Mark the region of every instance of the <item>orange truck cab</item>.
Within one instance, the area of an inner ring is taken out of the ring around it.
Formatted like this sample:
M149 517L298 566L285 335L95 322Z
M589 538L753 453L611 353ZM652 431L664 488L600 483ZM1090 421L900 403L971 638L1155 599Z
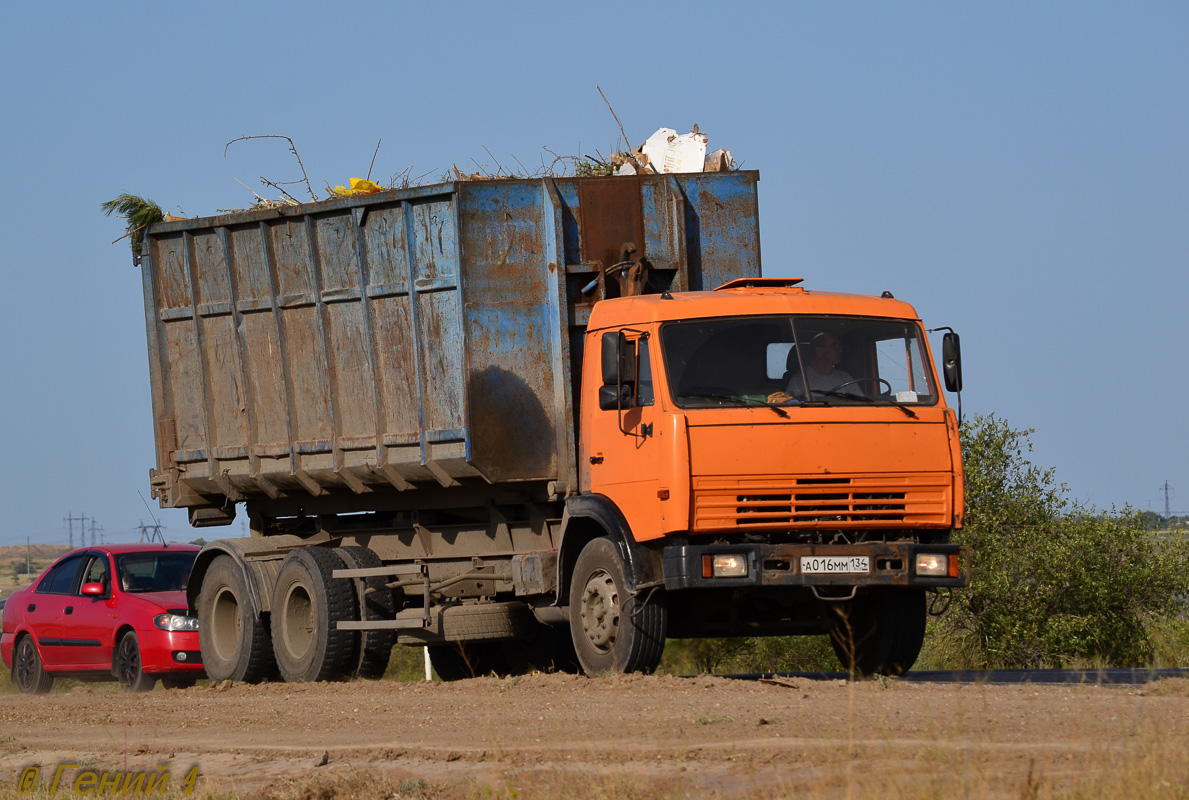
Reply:
M848 667L866 673L904 671L915 660L924 632L926 592L966 585L967 552L948 538L962 522L963 492L957 416L943 401L923 326L912 306L891 298L808 291L795 279L740 279L713 291L639 296L603 301L593 312L586 332L581 421L581 488L618 510L638 552L628 557L666 590L668 636L745 635L834 631L837 652Z

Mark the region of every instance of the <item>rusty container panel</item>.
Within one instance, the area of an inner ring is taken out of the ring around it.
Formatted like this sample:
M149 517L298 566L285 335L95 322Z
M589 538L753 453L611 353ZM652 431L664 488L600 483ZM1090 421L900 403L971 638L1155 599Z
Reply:
M370 509L384 493L438 486L464 491L467 484L534 481L576 486L576 402L581 335L592 306L601 299L626 293L711 288L734 278L760 275L756 172L707 174L462 182L156 225L148 231L142 257L157 456L153 489L163 506L201 508L254 499L330 497L342 511Z

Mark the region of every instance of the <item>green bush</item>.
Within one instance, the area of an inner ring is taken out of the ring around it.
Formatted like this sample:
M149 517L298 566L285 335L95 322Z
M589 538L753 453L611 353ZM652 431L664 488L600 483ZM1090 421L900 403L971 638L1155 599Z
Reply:
M789 672L836 672L842 669L833 651L828 636L793 636L750 638L729 638L668 640L659 672L677 675L704 674L743 674Z
M953 668L1023 668L1079 665L1136 666L1151 664L1157 654L1153 627L1184 612L1183 598L1189 593L1189 544L1183 536L1154 537L1143 515L1129 508L1105 512L1069 505L1063 498L1064 486L1055 483L1053 469L1040 469L1029 461L1031 430L1013 430L1005 421L993 416L977 416L962 425L966 486L966 525L956 538L974 548L971 587L958 593L949 610L931 625L928 659ZM1162 639L1178 640L1171 629Z

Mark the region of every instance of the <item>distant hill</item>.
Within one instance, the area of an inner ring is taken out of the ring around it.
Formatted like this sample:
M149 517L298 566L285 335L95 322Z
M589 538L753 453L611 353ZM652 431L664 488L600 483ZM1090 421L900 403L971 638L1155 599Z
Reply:
M66 545L52 545L40 544L38 545L16 545L0 547L0 566L4 565L13 560L25 560L27 552L32 560L53 560L72 549Z

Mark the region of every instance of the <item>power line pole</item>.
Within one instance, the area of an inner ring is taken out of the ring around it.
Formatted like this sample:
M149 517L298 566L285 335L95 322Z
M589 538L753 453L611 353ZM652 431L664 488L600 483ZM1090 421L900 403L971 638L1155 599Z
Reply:
M73 529L73 523L75 520L79 521L81 527L85 517L82 515L75 517L71 514L69 514L65 519L68 523L69 545L72 550L74 546ZM80 527L80 536L85 537L85 528ZM82 543L85 547L85 538Z
M1170 503L1170 493L1172 489L1167 480L1166 480L1161 488L1164 494L1165 519L1171 518Z
M26 577L30 576L31 570L30 540L31 539L27 536L26 566Z

